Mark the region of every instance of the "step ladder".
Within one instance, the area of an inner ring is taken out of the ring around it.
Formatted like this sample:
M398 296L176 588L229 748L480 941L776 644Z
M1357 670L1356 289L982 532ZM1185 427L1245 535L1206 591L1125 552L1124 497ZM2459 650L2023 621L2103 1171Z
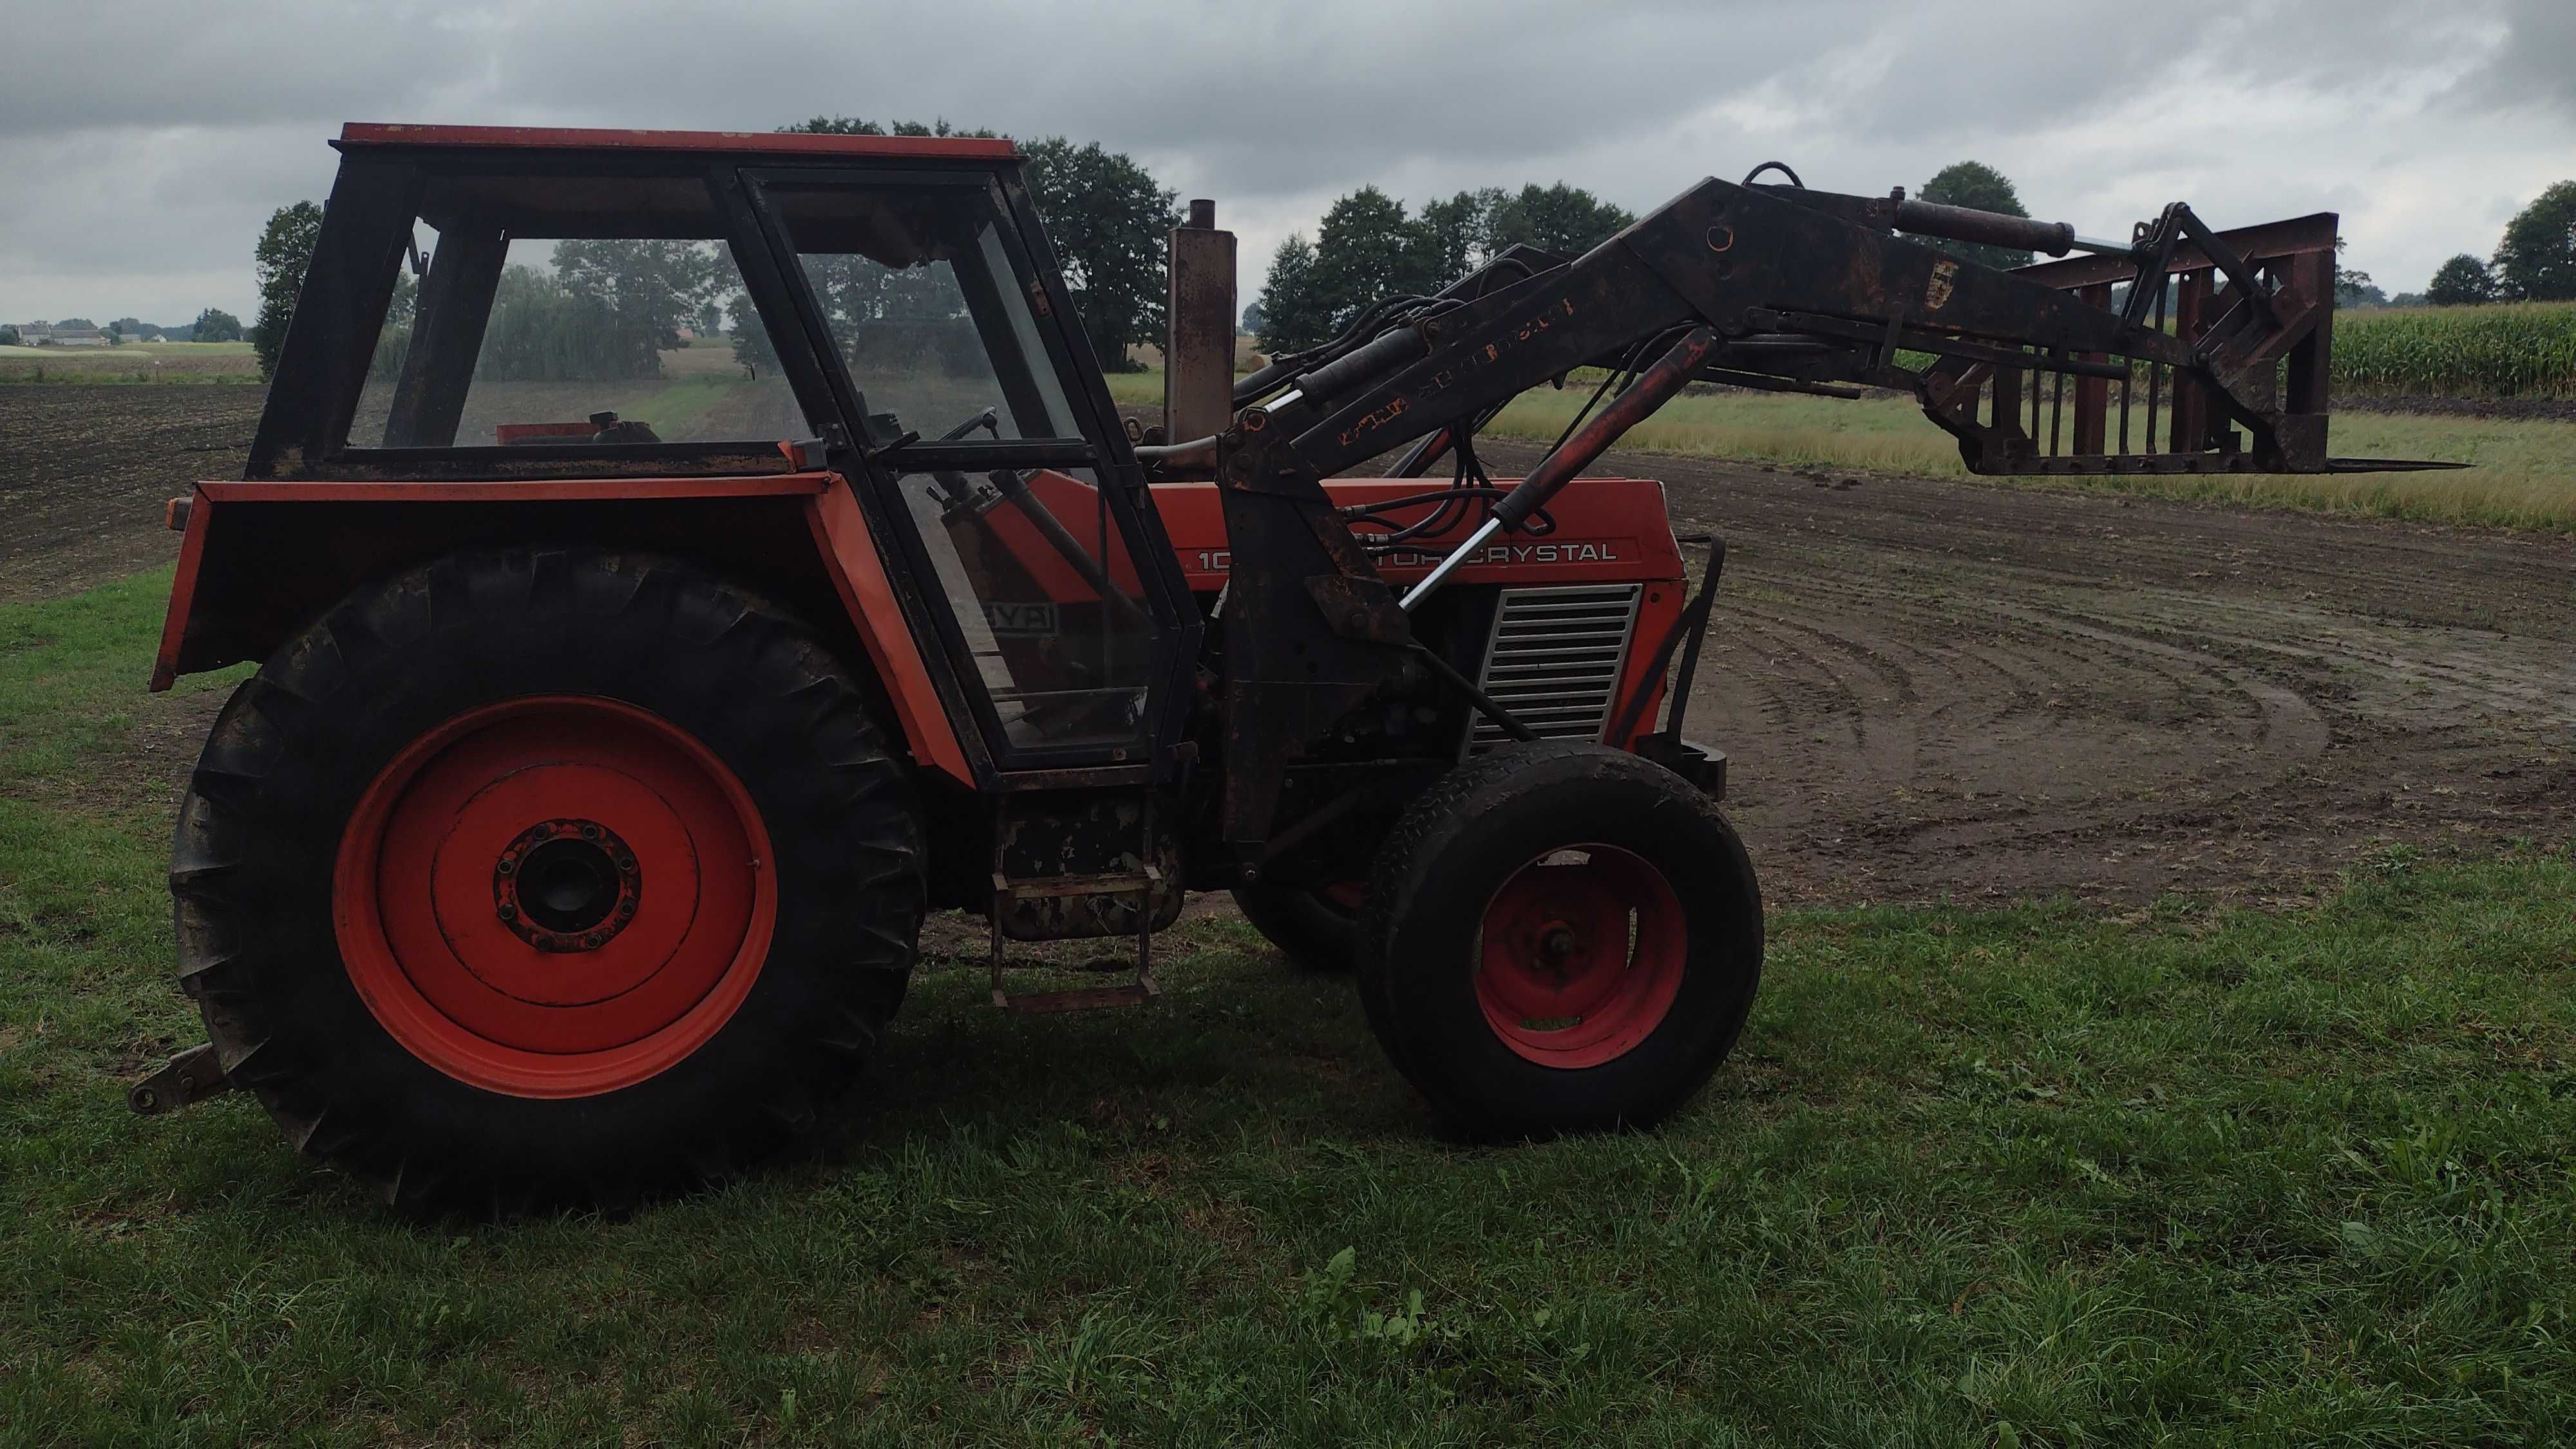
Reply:
M1144 839L1139 870L1091 874L1066 874L1015 880L1004 871L1003 836L997 819L989 902L991 996L996 1007L1019 1016L1143 1005L1159 994L1152 976L1152 947L1156 897L1166 878L1157 861L1151 794L1144 805ZM1129 894L1139 900L1136 961L1132 980L1117 986L1014 993L1004 986L1005 952L1002 911L1006 901Z

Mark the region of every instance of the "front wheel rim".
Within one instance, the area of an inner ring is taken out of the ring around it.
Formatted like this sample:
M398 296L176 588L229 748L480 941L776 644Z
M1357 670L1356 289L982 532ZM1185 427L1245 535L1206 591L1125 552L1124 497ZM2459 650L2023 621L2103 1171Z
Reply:
M1678 896L1662 871L1637 854L1615 846L1590 843L1551 849L1514 871L1490 900L1480 922L1474 983L1478 1004L1498 1040L1515 1055L1539 1065L1569 1070L1599 1066L1624 1056L1649 1038L1670 1014L1686 969L1688 932Z
M349 978L377 1021L414 1057L453 1078L506 1095L547 1098L595 1096L646 1081L696 1052L734 1016L761 970L775 929L776 885L760 813L733 773L691 734L648 710L594 696L533 696L474 709L421 736L377 774L344 829L334 870L335 929Z

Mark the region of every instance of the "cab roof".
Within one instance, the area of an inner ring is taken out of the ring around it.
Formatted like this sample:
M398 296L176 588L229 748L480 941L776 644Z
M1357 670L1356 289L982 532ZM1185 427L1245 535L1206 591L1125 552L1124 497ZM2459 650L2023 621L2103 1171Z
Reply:
M334 147L417 146L575 151L604 149L820 157L935 159L961 161L1007 161L1019 157L1014 141L1004 138L889 136L748 131L697 131L553 127L453 126L347 122Z

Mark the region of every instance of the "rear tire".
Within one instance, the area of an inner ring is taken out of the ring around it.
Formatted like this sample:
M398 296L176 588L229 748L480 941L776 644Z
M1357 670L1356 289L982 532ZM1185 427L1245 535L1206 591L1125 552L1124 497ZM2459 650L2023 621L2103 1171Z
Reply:
M1298 887L1238 886L1231 893L1243 916L1297 966L1318 974L1340 975L1351 972L1359 949L1359 923L1356 911L1324 890Z
M888 750L851 675L787 613L680 562L642 556L526 547L453 555L355 592L268 660L219 714L180 811L171 872L183 986L199 1003L228 1079L255 1092L298 1148L362 1177L408 1210L614 1202L718 1177L781 1149L854 1079L903 996L924 904L921 830L906 771Z
M1656 1122L1695 1094L1728 1055L1749 1012L1759 980L1764 928L1757 882L1742 844L1710 800L1662 767L1598 745L1543 742L1501 747L1451 773L1412 805L1378 851L1357 966L1360 998L1389 1058L1445 1118L1476 1139L1519 1139Z

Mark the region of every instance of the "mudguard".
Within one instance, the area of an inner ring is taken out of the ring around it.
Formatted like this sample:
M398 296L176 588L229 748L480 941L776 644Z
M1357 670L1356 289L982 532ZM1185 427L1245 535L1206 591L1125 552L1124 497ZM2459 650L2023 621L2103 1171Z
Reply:
M434 482L202 481L184 503L184 537L151 688L166 691L178 676L265 657L360 582L460 548L553 539L595 546L642 549L699 559L796 609L847 659L873 665L874 684L916 763L971 787L970 739L940 697L901 610L879 548L848 486L832 472L804 471L749 477Z

